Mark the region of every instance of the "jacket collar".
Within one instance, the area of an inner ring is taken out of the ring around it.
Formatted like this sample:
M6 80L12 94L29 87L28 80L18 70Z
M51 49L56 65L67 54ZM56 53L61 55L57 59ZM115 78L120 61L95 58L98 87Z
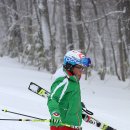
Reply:
M72 80L75 81L79 82L79 81L76 76L69 71L64 68L63 69L64 73L65 72L67 78Z

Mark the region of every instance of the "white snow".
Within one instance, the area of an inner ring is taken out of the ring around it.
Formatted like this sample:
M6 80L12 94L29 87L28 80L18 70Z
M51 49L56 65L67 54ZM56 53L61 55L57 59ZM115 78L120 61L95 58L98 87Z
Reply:
M28 86L31 81L36 83L49 91L52 80L52 75L46 72L42 72L38 71L33 67L26 67L18 63L16 59L11 59L7 57L2 57L4 58L0 58L0 119L4 119L11 118L15 119L22 118L26 119L28 117L24 117L13 114L3 112L2 109L7 109L7 110L21 113L41 118L45 118L49 119L50 117L47 106L47 100L33 93L28 90ZM86 105L88 109L94 112L94 117L99 120L112 126L118 130L130 130L130 79L125 82L118 81L116 77L111 76L107 76L107 79L104 81L100 81L97 75L93 71L93 75L86 82L83 75L81 82L81 88L82 100ZM0 120L0 130L49 130L49 123L34 122L2 121ZM96 127L83 121L83 130L100 130Z

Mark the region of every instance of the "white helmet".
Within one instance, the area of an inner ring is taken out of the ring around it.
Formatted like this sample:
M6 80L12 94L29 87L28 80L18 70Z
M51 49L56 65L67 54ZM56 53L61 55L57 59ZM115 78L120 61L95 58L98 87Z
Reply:
M91 62L90 58L88 58L83 54L81 52L74 50L70 50L72 51L67 52L64 57L64 65L65 65L69 64L73 66L78 65L80 65L84 67L88 67L91 63Z

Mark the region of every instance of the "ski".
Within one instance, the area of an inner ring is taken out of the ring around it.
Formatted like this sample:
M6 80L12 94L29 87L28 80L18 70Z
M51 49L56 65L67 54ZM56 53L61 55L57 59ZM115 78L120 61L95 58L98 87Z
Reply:
M108 125L99 121L91 116L89 116L94 114L90 111L88 110L87 110L83 102L82 103L82 110L83 112L82 117L84 121L94 125L102 130L117 130ZM35 83L31 82L29 85L28 89L34 93L43 97L46 98L50 95L50 92L40 86Z
M49 92L45 89L35 83L31 82L28 88L29 90L45 98L47 98L49 96L50 92ZM82 110L88 114L90 115L94 115L92 114L94 113L88 110L87 109L82 101Z
M33 92L43 97L47 98L49 96L50 92L49 92L43 88L36 84L32 82L29 84L29 85L28 89Z
M117 130L108 125L99 121L91 116L86 114L87 113L83 114L82 115L82 119L86 122L91 124L101 129L102 130Z

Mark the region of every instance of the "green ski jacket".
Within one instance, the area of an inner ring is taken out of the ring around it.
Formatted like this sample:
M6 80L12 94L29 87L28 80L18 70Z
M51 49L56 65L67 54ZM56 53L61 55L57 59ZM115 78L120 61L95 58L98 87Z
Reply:
M62 67L62 71L63 71L61 76L56 78L56 79L53 83L51 87L51 93L49 97L48 98L48 106L50 113L57 112L59 113L61 117L62 123L69 124L67 125L81 126L82 120L82 113L81 98L80 87L78 79L74 76L69 76L63 68ZM54 126L54 124L52 123L49 124L52 126Z

